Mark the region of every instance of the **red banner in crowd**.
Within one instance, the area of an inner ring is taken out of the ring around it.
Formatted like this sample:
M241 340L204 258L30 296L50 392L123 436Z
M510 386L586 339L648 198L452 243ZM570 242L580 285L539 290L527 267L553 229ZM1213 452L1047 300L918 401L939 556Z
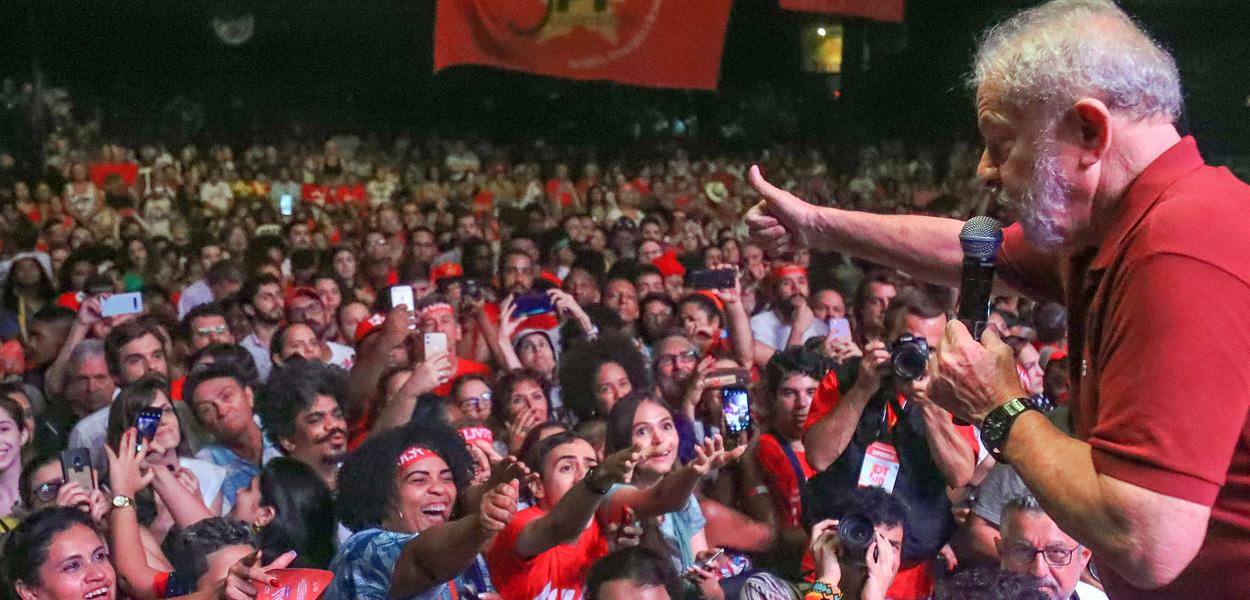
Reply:
M434 71L461 64L474 64L580 80L608 80L640 86L712 90L716 89L731 0L437 0L434 59Z
M872 20L890 22L902 22L904 18L904 10L905 0L779 0L780 6L786 10L824 13L867 18Z

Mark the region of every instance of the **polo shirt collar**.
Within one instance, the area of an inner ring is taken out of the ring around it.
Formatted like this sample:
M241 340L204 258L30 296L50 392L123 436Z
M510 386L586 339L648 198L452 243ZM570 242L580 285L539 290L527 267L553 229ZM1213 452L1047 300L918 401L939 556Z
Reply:
M1184 176L1204 166L1204 161L1198 151L1195 138L1186 136L1154 160L1130 185L1120 203L1118 214L1105 234L1096 255L1090 265L1090 269L1105 269L1120 252L1128 236L1170 186Z

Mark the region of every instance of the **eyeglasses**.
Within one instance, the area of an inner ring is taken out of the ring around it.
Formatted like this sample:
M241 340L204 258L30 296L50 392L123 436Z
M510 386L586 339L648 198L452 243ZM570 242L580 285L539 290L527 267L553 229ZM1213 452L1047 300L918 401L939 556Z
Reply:
M214 335L223 335L229 328L225 325L219 325L213 327L197 328L196 333L203 336Z
M460 407L467 408L476 409L491 405L492 397L492 392L485 392L479 396L466 398L459 401Z
M66 483L64 479L57 479L43 483L34 490L34 496L42 502L47 503L55 500L60 490Z
M681 353L661 355L657 357L655 362L657 366L663 366L670 363L674 366L679 363L690 364L696 362L699 357L698 351L693 350Z
M1044 549L1036 549L1030 546L1014 546L1007 549L1006 558L1013 563L1023 565L1032 563L1038 554L1042 554L1046 562L1053 566L1060 567L1070 565L1074 552L1081 547L1079 545L1069 549L1058 547L1051 547Z

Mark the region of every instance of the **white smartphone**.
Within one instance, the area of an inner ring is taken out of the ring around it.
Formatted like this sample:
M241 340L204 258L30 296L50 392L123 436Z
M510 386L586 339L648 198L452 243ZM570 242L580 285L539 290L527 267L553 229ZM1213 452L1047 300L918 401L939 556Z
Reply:
M849 320L845 318L829 319L829 332L828 337L835 338L851 338L851 332Z
M143 297L141 292L129 292L131 293L113 294L106 297L101 300L101 317L109 317L128 314L135 314L143 312Z
M404 306L411 310L415 308L414 292L412 287L407 285L395 285L390 288L391 304L392 308Z
M446 334L436 332L434 333L426 333L423 340L424 348L424 356L428 357L435 353L448 351L448 340Z

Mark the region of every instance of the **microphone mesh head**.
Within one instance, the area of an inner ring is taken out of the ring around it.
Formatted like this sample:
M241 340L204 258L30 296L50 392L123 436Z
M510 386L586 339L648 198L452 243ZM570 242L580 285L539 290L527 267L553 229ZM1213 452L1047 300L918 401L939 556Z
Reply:
M977 216L968 220L960 231L960 241L964 255L979 258L991 258L995 256L1002 241L1002 225L998 220L985 216Z

